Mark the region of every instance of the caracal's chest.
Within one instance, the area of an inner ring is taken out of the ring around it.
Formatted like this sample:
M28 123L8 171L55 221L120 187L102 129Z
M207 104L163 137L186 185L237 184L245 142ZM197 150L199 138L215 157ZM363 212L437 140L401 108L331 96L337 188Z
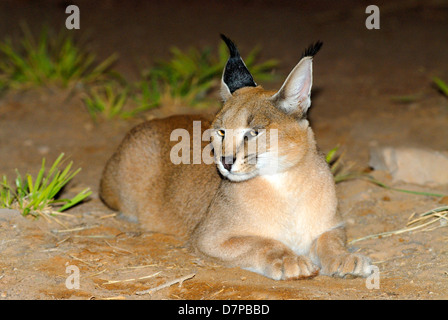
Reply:
M286 173L267 175L253 179L253 184L252 189L258 200L250 200L246 202L251 208L246 207L246 209L251 211L253 231L259 235L276 239L284 243L298 254L306 254L315 238L332 227L335 208L332 208L333 203L326 203L326 197L325 190L319 190L321 185L313 185L312 181L301 181L297 176Z

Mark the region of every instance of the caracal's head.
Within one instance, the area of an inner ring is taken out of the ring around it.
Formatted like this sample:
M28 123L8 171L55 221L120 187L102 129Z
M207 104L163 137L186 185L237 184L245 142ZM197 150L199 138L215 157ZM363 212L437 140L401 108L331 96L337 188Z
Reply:
M309 141L315 142L309 136L311 132L305 116L311 103L310 96L312 84L312 63L313 55L321 48L322 43L318 42L307 49L299 62L291 72L278 92L267 91L255 83L252 76L244 63L234 43L222 34L223 39L229 48L230 56L223 73L221 88L221 95L224 101L224 106L218 114L212 125L212 141L215 159L218 169L222 175L232 181L244 181L260 175L269 175L283 172L298 164L311 146Z

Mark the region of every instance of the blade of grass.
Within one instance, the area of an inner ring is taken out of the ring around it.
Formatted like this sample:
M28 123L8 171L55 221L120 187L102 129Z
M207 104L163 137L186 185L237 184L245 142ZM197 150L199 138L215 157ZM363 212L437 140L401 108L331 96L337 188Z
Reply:
M71 199L64 199L66 202L66 204L61 207L58 211L59 212L65 211L66 210L74 206L82 201L92 194L92 191L88 188L82 191L74 197Z
M448 97L448 86L444 81L437 77L435 77L434 76L433 81L441 92L447 97Z
M36 176L36 179L34 185L35 189L39 189L41 186L41 181L42 183L43 176L45 172L45 163L46 161L44 157L42 160L41 170L40 168L37 178Z
M405 193L419 195L437 197L443 197L447 195L428 192L415 191L411 190L397 188L391 187L387 185L382 182L377 180L371 176L367 175L363 176L366 180L381 187L386 189Z

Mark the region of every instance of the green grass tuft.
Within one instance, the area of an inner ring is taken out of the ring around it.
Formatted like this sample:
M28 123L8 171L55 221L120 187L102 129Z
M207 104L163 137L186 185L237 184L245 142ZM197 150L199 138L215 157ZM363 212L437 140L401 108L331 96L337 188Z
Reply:
M85 189L72 198L68 199L55 199L65 185L77 175L81 169L72 170L72 161L63 169L59 169L63 161L64 154L62 153L51 166L48 172L46 170L46 162L43 158L41 168L35 178L28 174L24 177L16 170L15 187L10 184L4 175L0 184L0 208L16 209L20 211L24 216L31 215L36 217L41 216L47 217L55 213L64 211L72 207L86 199L92 193L89 188ZM57 206L57 211L53 208Z
M187 106L198 108L206 108L216 103L216 97L212 97L212 92L218 92L222 73L228 58L227 48L223 42L218 51L218 55L214 55L209 47L200 50L193 47L184 52L177 48L172 48L171 53L172 57L168 60L158 60L153 67L143 72L141 80L134 83L117 82L111 79L102 83L100 87L91 88L87 95L83 100L89 113L95 119L99 116L108 119L119 117L124 118L136 116L140 113L162 105ZM278 64L278 60L269 60L258 64L259 48L254 48L246 58L246 64L256 79L263 81L271 81L277 79L272 72Z
M26 24L22 24L22 38L19 43L15 43L10 39L6 39L0 43L0 89L25 89L31 87L40 86L55 85L63 87L67 87L79 82L90 83L100 80L105 77L107 71L117 58L115 54L98 64L96 62L96 56L88 51L81 49L71 34L64 30L55 36L44 26L38 37L34 36Z
M147 91L152 92L159 91L158 95L155 94L143 96L155 100L148 100L144 101L145 105L163 104L168 103L173 104L182 104L195 107L207 107L212 103L210 99L210 93L218 90L222 73L228 58L228 50L225 44L222 42L218 49L218 55L213 54L211 48L207 47L200 50L192 47L185 51L175 47L171 49L171 59L157 61L155 66L143 73L143 79L148 85ZM278 61L273 59L260 63L258 62L260 49L257 47L251 51L244 60L249 70L257 81L271 81L276 79L272 71L278 66Z
M82 99L88 111L94 120L100 113L104 118L109 119L126 116L125 105L129 97L129 89L120 85L116 82L110 81L102 85L90 88L89 93Z

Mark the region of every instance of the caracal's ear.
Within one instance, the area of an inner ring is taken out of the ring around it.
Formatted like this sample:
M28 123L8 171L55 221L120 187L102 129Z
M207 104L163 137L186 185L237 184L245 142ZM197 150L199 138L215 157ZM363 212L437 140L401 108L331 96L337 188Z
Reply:
M311 95L312 81L312 65L313 57L320 49L323 43L319 41L308 47L302 55L300 62L295 67L288 76L279 91L271 97L271 99L276 107L285 112L285 113L300 117L304 116L311 104L310 93Z
M236 46L231 40L222 34L221 35L221 39L225 42L229 49L230 55L223 72L221 84L221 96L224 102L237 90L243 87L251 86L255 87L256 83L254 82L253 78L240 55Z

